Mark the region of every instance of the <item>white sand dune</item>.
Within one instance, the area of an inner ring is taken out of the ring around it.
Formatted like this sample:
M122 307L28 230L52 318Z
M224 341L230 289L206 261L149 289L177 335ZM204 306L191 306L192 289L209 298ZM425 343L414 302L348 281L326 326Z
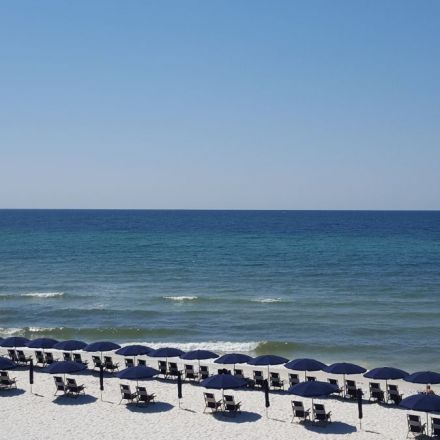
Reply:
M176 383L156 380L143 381L149 392L155 392L158 402L143 408L122 404L118 406L120 395L119 388L120 380L114 377L106 378L102 402L100 398L98 377L87 374L70 375L86 386L87 396L76 399L52 396L55 390L53 379L50 375L36 371L32 394L28 380L28 371L13 370L10 375L17 378L19 390L0 391L0 412L3 421L0 433L0 439L77 439L180 439L299 439L357 439L362 440L401 439L406 437L406 411L376 404L365 404L361 430L359 426L356 402L343 401L333 398L316 400L325 403L326 409L332 412L332 423L324 427L291 423L291 401L293 396L276 392L271 393L270 399L271 405L266 416L264 405L264 394L257 390L227 391L242 402L243 414L235 416L203 414L204 406L203 393L205 389L200 386L184 383L180 410L178 404ZM407 395L415 393L420 387L398 381L402 391ZM282 367L270 369L281 373L287 381L287 371ZM368 382L363 378L354 376L361 384L366 392ZM203 361L214 370L220 366ZM150 358L149 365L156 366L158 361ZM308 408L312 401L300 398ZM219 399L222 391L215 391ZM251 372L251 368L245 368L245 372ZM323 379L322 373L315 376ZM135 381L129 384L134 387Z

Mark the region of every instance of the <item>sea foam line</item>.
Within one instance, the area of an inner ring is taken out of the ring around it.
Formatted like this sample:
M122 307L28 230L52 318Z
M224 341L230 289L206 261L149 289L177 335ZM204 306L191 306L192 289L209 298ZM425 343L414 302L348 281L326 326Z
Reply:
M207 341L205 342L190 342L186 343L170 342L144 342L141 343L155 349L165 347L175 347L184 351L201 350L210 350L220 352L253 352L265 341L257 342L252 341L246 342L218 341ZM131 345L129 343L120 345Z
M26 293L19 296L26 297L47 298L61 297L64 296L64 292L29 292L31 293Z
M197 300L198 298L198 296L163 296L162 298L166 300L177 301L188 301Z
M255 298L257 299L253 299L252 302L265 303L279 303L283 301L281 298Z

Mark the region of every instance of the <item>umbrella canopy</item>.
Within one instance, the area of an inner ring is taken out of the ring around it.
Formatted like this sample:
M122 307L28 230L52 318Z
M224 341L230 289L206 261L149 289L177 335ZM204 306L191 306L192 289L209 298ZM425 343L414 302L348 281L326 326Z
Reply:
M328 373L335 374L351 375L352 374L361 374L366 372L367 370L364 368L358 365L349 363L334 363L324 368L323 371Z
M323 363L313 359L304 358L300 359L296 359L291 361L285 364L285 367L292 370L301 371L317 371L324 370L327 366Z
M184 353L180 357L181 359L188 360L202 360L218 358L218 354L215 353L211 351L205 350L195 350Z
M17 367L17 365L9 359L4 357L0 357L0 370L6 370L13 369Z
M138 345L134 344L136 345L128 345L121 348L116 351L115 353L119 355L126 356L134 356L145 355L151 352L152 350L151 348L143 345Z
M145 366L137 366L135 367L130 367L123 370L118 373L117 377L121 379L134 380L138 380L149 379L161 373L153 368Z
M54 347L54 345L58 343L58 341L54 339L48 338L40 338L32 340L27 344L28 349L29 348L38 349L49 349Z
M86 369L88 367L81 363L69 361L58 361L60 362L55 362L49 366L44 369L47 373L54 374L66 374L78 372Z
M181 350L176 348L170 347L164 347L151 351L148 355L149 357L162 358L174 357L178 357L184 354L185 353Z
M83 349L84 351L91 352L103 352L112 351L121 348L121 346L115 343L108 341L99 341L86 345Z
M371 370L364 374L364 377L377 380L391 380L400 379L408 376L408 373L402 370L396 368L388 367L380 367Z
M289 393L303 397L308 397L313 398L315 397L326 396L338 391L338 386L326 382L314 381L310 381L308 382L302 382L293 386L291 386L288 390Z
M5 339L0 343L0 346L5 347L26 347L30 340L24 337L9 337Z
M248 363L253 358L249 356L244 354L238 353L232 353L230 354L226 354L220 357L214 361L214 363L223 364L233 364Z
M408 376L403 378L405 381L413 383L426 384L439 384L440 382L440 374L435 372L427 371L424 371L420 372L416 372Z
M80 350L87 346L87 343L77 340L67 340L59 342L52 347L54 349L68 351Z
M440 411L440 396L431 394L425 394L421 393L404 398L399 404L399 406L406 409L425 412L436 412Z
M274 355L262 355L255 358L254 358L247 362L249 365L260 366L264 366L277 365L284 364L289 360L285 358L280 356Z
M242 378L237 377L229 374L217 374L204 379L201 383L202 386L209 389L223 389L221 390L230 389L234 389L243 387L247 385L247 381Z

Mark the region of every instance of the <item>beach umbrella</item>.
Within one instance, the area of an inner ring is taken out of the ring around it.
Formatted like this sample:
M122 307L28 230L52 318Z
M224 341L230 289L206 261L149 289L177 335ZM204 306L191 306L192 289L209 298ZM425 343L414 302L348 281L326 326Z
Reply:
M298 371L304 371L305 376L306 378L307 371L320 371L327 367L326 364L316 360L307 358L301 358L299 359L295 359L288 362L284 365L288 369Z
M425 412L427 419L427 427L428 425L428 413L432 412L436 412L440 411L440 396L432 394L419 393L405 398L398 405L403 408L415 411Z
M182 397L182 381L181 372L179 371L177 375L177 391L179 407L180 409L180 400Z
M113 351L118 349L122 347L121 346L115 343L108 341L99 341L87 345L81 350L88 352L100 352L101 358L102 361L102 353L105 352Z
M331 374L343 375L343 380L344 388L345 390L345 379L346 375L359 374L365 373L367 370L360 366L355 364L342 362L343 363L334 363L324 368L323 367L323 371Z
M137 384L139 380L143 380L151 378L161 373L159 371L153 368L145 366L137 366L133 367L129 367L117 373L117 377L121 379L132 380L136 380Z
M303 397L307 397L312 398L312 407L313 405L313 399L317 397L326 396L338 391L338 386L326 382L316 381L308 381L306 382L302 382L292 386L288 390L289 393Z
M218 354L208 350L194 350L181 354L180 358L184 360L197 360L198 362L199 370L200 368L200 360L204 360L218 358Z
M128 345L121 348L115 351L116 354L128 357L134 357L142 355L146 355L152 351L153 351L153 349L147 346L134 344L135 345Z
M100 387L101 401L102 399L102 393L104 390L104 366L101 364L99 368L99 379Z
M439 384L440 382L440 374L435 372L427 371L422 371L420 372L416 372L410 375L403 378L403 380L407 381L408 382L422 384Z
M52 374L65 374L74 373L85 370L87 368L86 365L77 362L69 361L58 361L60 362L55 362L50 365L43 370L46 372Z
M185 353L181 350L177 348L169 347L163 347L155 350L153 350L149 353L148 354L149 357L160 358L179 357Z
M278 365L285 364L288 360L285 358L280 356L274 355L262 355L247 361L248 365L259 366L267 366L268 374L269 377L269 367L272 365Z
M53 349L65 351L70 351L81 350L88 345L87 344L87 343L82 341L76 340L66 340L57 343L51 348Z
M32 358L30 361L29 368L29 379L31 394L32 392L32 386L34 382L34 366Z
M214 361L214 363L223 364L229 364L236 365L234 364L248 363L253 358L249 356L244 354L238 353L229 353L231 354L227 354L223 355Z
M9 359L5 357L0 357L0 370L8 370L16 368L17 366L14 362Z
M357 390L356 397L357 395L358 412L358 416L360 425L360 429L362 429L362 424L361 426L363 415L363 407L362 409L363 402L362 400L363 394L362 390L359 387Z
M401 379L409 375L408 373L402 370L396 368L390 367L380 367L372 369L363 375L364 377L376 380L385 380L386 386L387 388L387 381L392 380Z
M229 374L219 374L208 377L199 383L204 387L210 389L221 389L224 398L224 390L240 388L246 386L247 384L246 380Z
M49 349L54 347L54 345L58 343L58 341L54 339L50 338L40 338L32 340L27 344L28 349L29 348L38 349Z
M269 386L268 381L266 378L263 382L263 384L262 388L264 392L265 400L266 416L268 416L268 408L270 407L269 390Z
M26 347L29 342L30 342L28 338L22 337L16 336L18 337L9 337L4 339L0 344L0 346L5 347L11 348L22 347Z

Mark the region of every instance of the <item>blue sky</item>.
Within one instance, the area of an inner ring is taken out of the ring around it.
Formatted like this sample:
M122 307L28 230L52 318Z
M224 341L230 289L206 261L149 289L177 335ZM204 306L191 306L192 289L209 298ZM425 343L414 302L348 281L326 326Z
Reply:
M410 1L373 0L287 1L48 1L1 2L0 11L0 208L181 208L282 209L440 209L440 1Z

